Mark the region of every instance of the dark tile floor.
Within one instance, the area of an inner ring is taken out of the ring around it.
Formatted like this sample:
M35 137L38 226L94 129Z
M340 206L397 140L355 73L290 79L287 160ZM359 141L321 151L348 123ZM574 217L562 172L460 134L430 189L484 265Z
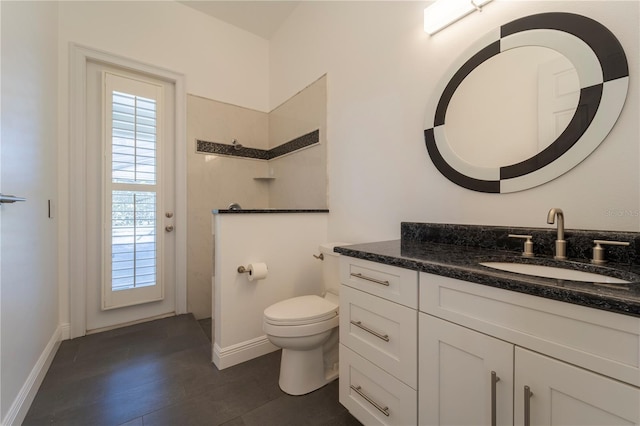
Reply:
M360 425L338 401L338 381L333 382L321 389L304 396L291 396L282 392L278 385L280 351L219 371L211 362L211 344L200 325L191 315L182 315L66 341L62 343L26 417L23 425L126 425L130 426L155 425L227 425L231 426L274 425Z
M199 320L197 320L205 334L210 341L212 341L212 318L208 318Z

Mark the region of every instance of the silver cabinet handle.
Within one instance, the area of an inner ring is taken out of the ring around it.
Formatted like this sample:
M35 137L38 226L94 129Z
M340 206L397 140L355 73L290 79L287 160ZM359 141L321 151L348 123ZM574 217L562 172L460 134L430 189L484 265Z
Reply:
M529 386L524 386L524 426L530 426L530 400L533 395L531 391Z
M379 284L386 286L390 285L389 281L384 281L369 277L365 276L360 273L351 273L350 275L354 277L362 279Z
M372 399L372 398L367 395L361 390L361 386L358 386L350 385L350 388L372 405L379 411L383 414L388 417L390 416L389 412L389 408L387 406L383 407Z
M369 333L382 340L386 342L389 342L389 337L386 333L384 335L373 330L363 325L361 321L357 321L351 320L350 323Z
M496 383L501 380L497 375L495 371L491 371L491 426L497 426L496 405Z
M7 203L22 202L26 201L26 199L22 197L18 197L13 195L5 195L0 193L0 203Z

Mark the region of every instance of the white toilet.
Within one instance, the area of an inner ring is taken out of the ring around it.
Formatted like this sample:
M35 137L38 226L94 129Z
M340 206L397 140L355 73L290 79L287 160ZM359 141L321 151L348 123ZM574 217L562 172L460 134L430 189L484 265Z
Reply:
M263 329L271 343L282 348L279 386L285 392L292 395L302 395L313 391L336 379L338 375L339 273L339 254L333 252L333 248L347 243L328 243L320 245L320 250L323 260L323 282L326 293L323 297L312 295L296 297L273 304L264 310Z

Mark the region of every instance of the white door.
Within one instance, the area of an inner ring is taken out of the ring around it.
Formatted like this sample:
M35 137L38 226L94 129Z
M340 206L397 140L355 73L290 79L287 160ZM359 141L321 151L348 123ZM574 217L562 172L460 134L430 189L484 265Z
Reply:
M87 65L87 135L86 144L87 168L86 185L87 203L86 207L87 239L86 330L91 331L171 314L175 312L175 235L173 231L175 204L175 143L174 139L175 89L171 83L96 62L89 61Z
M420 335L419 342L420 363L419 368L419 408L418 417L420 425L507 425L513 423L513 345L494 338L425 314L420 313L419 324Z
M524 349L516 348L515 357L515 398L514 421L515 425L561 425L591 426L636 425L640 424L640 389L600 375Z

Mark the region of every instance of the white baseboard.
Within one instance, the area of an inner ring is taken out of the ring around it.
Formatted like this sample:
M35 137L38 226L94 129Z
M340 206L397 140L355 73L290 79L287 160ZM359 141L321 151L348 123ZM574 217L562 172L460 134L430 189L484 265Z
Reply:
M65 325L59 325L56 329L53 334L19 392L1 423L5 426L20 425L23 421L49 368L54 357L61 342L61 338ZM66 323L66 333L69 334L69 327Z
M71 338L70 335L70 323L64 323L59 326L60 330L60 341L68 340Z
M241 343L222 348L215 342L213 346L213 361L217 368L221 370L280 349L271 343L266 336L262 336Z

